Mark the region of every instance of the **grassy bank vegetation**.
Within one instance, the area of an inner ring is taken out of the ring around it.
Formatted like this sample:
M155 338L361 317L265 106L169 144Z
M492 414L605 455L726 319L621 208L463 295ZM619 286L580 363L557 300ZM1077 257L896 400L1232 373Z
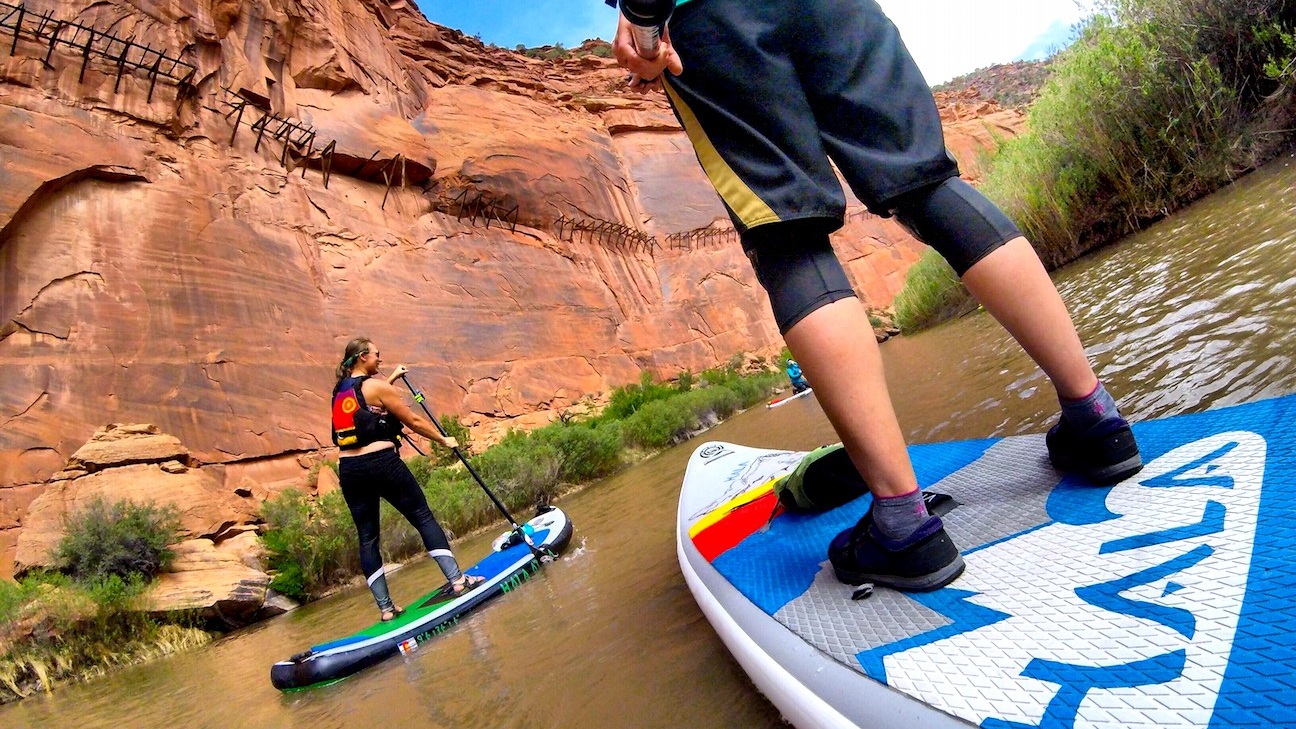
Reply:
M1008 142L994 155L983 189L1024 230L1050 269L1142 228L1276 156L1293 142L1296 4L1287 0L1106 0L1098 5L1099 14L1082 28L1078 40L1053 63L1054 74L1028 113L1028 132ZM944 263L925 259L913 272L896 302L898 324L906 331L923 327L960 308L950 303L967 295Z
M509 510L519 516L564 490L608 476L642 454L689 439L691 435L761 401L788 380L781 371L772 369L744 377L737 371L742 358L737 356L728 366L694 375L685 371L673 384L654 383L647 373L641 383L616 389L600 415L585 418L567 417L531 432L512 431L499 443L471 457L472 465ZM298 599L311 600L360 574L355 531L339 491L315 499L291 490L266 503L264 513L268 527L263 537L274 578L271 588ZM416 456L406 459L444 529L460 536L500 520L499 514L468 472L446 451L427 458ZM381 544L385 561L400 561L422 552L422 546L416 531L383 501ZM449 418L446 426L466 450L471 450L466 430Z
M188 622L186 616L154 617L141 602L151 579L168 565L173 556L167 546L179 537L178 513L151 505L96 500L71 515L55 555L56 569L28 574L18 584L0 580L0 703L15 700L64 680L77 680L101 674L109 667L138 662L208 641L211 636Z

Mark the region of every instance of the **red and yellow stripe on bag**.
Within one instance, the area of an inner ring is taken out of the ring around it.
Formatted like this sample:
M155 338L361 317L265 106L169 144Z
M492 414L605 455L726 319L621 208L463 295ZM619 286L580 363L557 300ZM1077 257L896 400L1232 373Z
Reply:
M714 509L691 526L688 534L701 555L709 562L736 545L767 524L781 508L776 511L777 498L773 490L773 483L778 479L772 479L766 483L749 490Z

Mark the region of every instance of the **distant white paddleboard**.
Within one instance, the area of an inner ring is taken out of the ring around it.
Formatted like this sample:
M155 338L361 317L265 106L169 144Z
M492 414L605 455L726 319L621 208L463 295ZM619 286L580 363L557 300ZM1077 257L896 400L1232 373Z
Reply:
M787 397L779 398L771 400L767 403L767 409L775 408L788 403L792 401L809 395L813 393L813 388L807 388L807 389Z
M968 566L951 586L927 594L905 594L881 587L861 601L834 578L825 553L830 539L866 512L870 496L818 514L775 513L771 481L792 469L803 454L712 442L698 448L689 463L680 498L676 541L681 568L695 598L723 641L762 692L798 727L983 727L987 729L1296 726L1296 431L1296 395L1133 425L1147 466L1140 473L1111 487L1095 487L1050 467L1042 435L913 446L909 451L924 490L954 497L942 519Z

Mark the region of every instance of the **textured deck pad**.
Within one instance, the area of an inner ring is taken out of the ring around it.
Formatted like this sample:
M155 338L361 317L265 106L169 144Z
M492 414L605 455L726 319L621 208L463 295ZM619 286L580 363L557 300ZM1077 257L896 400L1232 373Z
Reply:
M1140 474L1113 487L1097 488L1050 468L1041 435L918 446L910 449L923 488L952 495L960 504L943 518L968 567L951 587L915 596L880 588L866 600L850 601L851 588L836 582L826 561L826 545L837 532L852 525L868 507L867 497L822 515L781 514L750 534L728 535L729 548L710 563L752 603L838 662L975 725L998 728L1296 726L1296 554L1296 455L1293 429L1296 396L1134 425L1146 465ZM709 443L694 454L717 465L685 483L680 508L695 542L731 528L725 517L793 466L800 455Z

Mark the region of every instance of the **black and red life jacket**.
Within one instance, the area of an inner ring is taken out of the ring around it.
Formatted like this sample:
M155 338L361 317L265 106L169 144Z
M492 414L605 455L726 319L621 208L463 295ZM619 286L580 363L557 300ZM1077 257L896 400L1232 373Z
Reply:
M332 442L343 450L357 449L377 441L390 441L398 444L403 424L397 419L384 411L371 409L365 401L362 391L362 384L369 376L355 376L342 379L334 388L332 406Z

